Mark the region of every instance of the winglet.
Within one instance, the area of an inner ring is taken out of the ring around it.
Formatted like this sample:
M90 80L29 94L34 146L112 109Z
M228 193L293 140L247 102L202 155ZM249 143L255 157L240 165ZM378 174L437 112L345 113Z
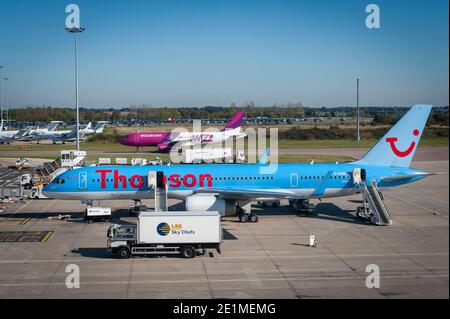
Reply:
M270 149L268 148L267 147L265 151L259 160L258 164L262 165L266 164L268 158L270 154Z

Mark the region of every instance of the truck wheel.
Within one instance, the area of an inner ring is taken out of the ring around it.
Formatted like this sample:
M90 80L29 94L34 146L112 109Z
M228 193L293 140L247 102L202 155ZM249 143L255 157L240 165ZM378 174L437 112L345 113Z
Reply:
M250 222L254 223L258 222L258 216L255 214L250 214Z
M193 247L191 246L183 246L180 253L183 258L194 258L195 256L195 251Z
M120 247L117 252L117 257L120 259L129 259L131 254L130 255L130 250L126 247Z
M242 214L240 214L239 218L240 222L244 223L248 222L249 218L248 214L244 213Z

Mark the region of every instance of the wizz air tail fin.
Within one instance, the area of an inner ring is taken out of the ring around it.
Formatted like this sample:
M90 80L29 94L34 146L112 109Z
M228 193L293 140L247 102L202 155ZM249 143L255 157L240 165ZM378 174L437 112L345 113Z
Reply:
M242 120L244 115L244 112L237 112L235 116L230 120L223 130L223 131L228 130L232 130L238 128L240 128L242 124Z
M414 105L387 133L375 146L373 146L363 158L354 164L360 164L386 166L409 167L423 132L426 123L432 108L432 105Z

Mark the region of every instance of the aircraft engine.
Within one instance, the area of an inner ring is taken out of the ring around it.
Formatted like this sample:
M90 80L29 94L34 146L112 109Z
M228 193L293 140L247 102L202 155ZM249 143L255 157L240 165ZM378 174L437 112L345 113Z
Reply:
M195 195L188 196L185 201L186 211L217 211L223 216L236 215L236 202L233 200L229 200L223 199L211 194L193 194Z
M171 146L170 144L160 143L162 144L158 144L158 151L161 152L166 152L171 150Z

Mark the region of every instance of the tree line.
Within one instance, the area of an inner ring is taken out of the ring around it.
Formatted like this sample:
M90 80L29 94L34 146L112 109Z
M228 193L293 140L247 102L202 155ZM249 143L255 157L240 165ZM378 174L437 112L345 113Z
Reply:
M180 119L229 119L238 111L244 111L247 118L292 118L315 117L356 117L355 107L314 108L305 107L300 103L275 104L270 107L257 107L253 101L238 107L234 102L228 107L215 106L193 107L154 107L145 105L128 107L119 109L115 108L104 109L96 108L80 108L80 116L82 121L94 121L105 120L109 121L132 120L157 120ZM46 122L55 120L68 121L74 121L76 117L75 110L70 108L28 106L21 108L14 108L9 111L9 119L24 122ZM373 125L384 124L390 125L396 122L409 108L399 107L361 107L361 117L373 117ZM434 108L428 124L448 126L448 107Z

